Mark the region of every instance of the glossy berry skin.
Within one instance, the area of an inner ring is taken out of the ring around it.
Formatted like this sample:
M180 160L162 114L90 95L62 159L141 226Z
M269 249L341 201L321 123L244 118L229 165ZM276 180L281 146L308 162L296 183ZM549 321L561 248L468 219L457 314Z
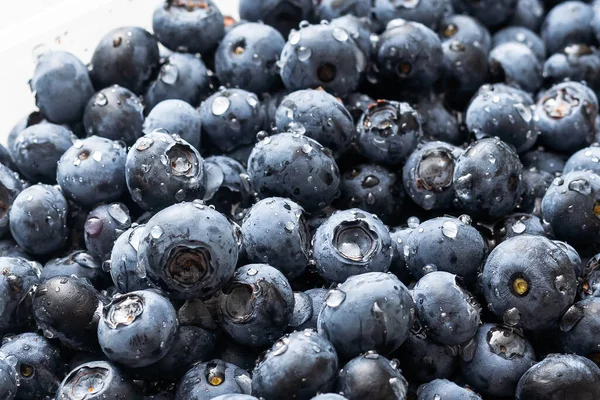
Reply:
M248 159L248 172L253 186L261 198L276 196L286 197L297 203L309 212L323 208L332 202L338 193L340 177L337 165L330 152L317 142L303 135L287 132L268 137L258 142L252 151Z
M453 352L451 347L437 343L427 336L426 332L421 328L419 324L415 324L417 328L412 330L407 339L399 349L391 355L399 359L403 375L411 381L418 382L429 382L435 379L448 379L453 376L458 365L458 358L456 352Z
M535 362L535 355L533 347L520 331L500 325L488 324L483 324L479 328L471 348L464 353L461 360L461 370L463 377L468 384L480 393L495 396L511 396L514 392L520 378Z
M146 271L149 280L170 296L183 299L209 296L223 287L232 276L238 259L238 233L225 216L205 206L199 201L175 204L157 213L147 223L142 234L138 250L138 261L142 270Z
M330 21L330 25L334 27L338 27L346 30L351 37L366 56L370 56L373 50L373 46L371 40L371 35L374 29L372 20L362 17L358 17L351 14L346 14L346 15L335 18Z
M224 89L215 93L203 102L200 108L200 114L202 126L202 135L214 146L222 152L229 152L241 146L254 143L257 133L265 127L265 114L260 102L255 94L241 89Z
M9 214L11 233L16 242L29 253L37 255L50 254L63 248L67 243L70 233L68 225L68 203L60 190L54 186L39 184L24 189L15 199L10 209Z
M139 27L120 27L108 32L100 41L96 47L92 56L90 76L97 91L115 84L128 89L137 95L142 94L157 68L159 61L159 52L156 39L147 31Z
M353 400L357 400L371 397L384 400L393 400L406 397L408 387L408 383L404 378L398 368L397 361L392 361L374 352L371 351L354 358L344 365L340 372L336 386L336 391L343 394L346 399Z
M386 354L398 348L407 338L414 319L414 304L407 288L393 275L379 272L373 272L364 274L352 276L335 289L330 290L323 307L320 312L318 319L318 332L331 341L341 358L352 358L365 351L374 350L382 354Z
M0 257L16 257L31 261L32 256L28 254L12 239L5 239L0 241Z
M542 147L541 147L520 155L525 169L534 167L542 171L555 175L558 173L562 173L565 167L566 157L562 154L551 152Z
M283 198L275 197L264 199L253 205L246 215L241 226L243 246L246 257L251 263L266 263L278 269L289 279L294 279L303 274L309 264L309 254L310 238L303 210L298 204Z
M281 34L271 26L259 23L245 23L231 29L222 40L215 53L215 70L221 84L231 87L235 87L256 93L271 92L280 88L282 84L276 65L286 41Z
M430 88L440 75L442 70L443 54L440 40L435 33L424 25L414 22L406 22L399 25L392 24L381 35L375 51L375 57L378 68L382 76L397 84L404 89L425 89Z
M411 232L402 249L408 267L414 277L420 278L433 267L439 271L445 271L460 276L468 282L474 281L478 271L485 261L488 252L486 243L480 233L463 218L459 219L452 217L438 217L423 222Z
M7 357L14 357L16 360L15 368L18 374L19 381L18 394L17 399L30 400L35 400L53 395L56 391L60 383L60 379L65 373L65 367L60 355L58 348L54 346L51 342L42 336L35 333L28 332L14 336L8 341L4 342L0 349L0 353Z
M304 321L303 323L296 328L296 330L307 329L312 329L316 330L317 326L318 316L321 309L325 302L325 297L326 299L329 290L322 288L314 288L301 293L303 294L299 297L303 297L305 302L306 303L310 302L310 304L306 304L306 308L308 308L310 312L306 314L311 314ZM299 302L298 299L295 295L295 309Z
M360 154L377 163L390 164L394 165L404 162L416 147L419 140L423 135L419 115L408 103L380 100L376 104L372 104L363 115L357 124L357 130L356 139Z
M464 130L462 130L458 123L457 114L451 113L446 107L440 96L433 94L420 96L418 102L413 105L421 117L422 126L425 139L429 141L439 141L446 142L450 144L459 145L465 141L466 137Z
M18 174L4 165L0 165L0 200L2 204L0 208L0 237L5 237L10 232L9 217L9 210L14 201L23 188L24 182L20 179Z
M509 26L523 27L535 32L539 32L539 29L545 17L545 5L543 0L517 0L515 11L508 21Z
M203 198L206 188L206 175L203 160L198 151L191 145L177 135L171 135L162 130L156 130L140 138L128 152L125 167L126 183L132 198L139 206L146 210L159 210L179 202Z
M426 0L415 3L407 2L394 3L387 0L376 0L374 3L372 18L379 24L383 26L394 19L403 19L409 21L414 21L422 24L432 29L436 28L444 14L446 8L447 2L443 0Z
M541 216L541 211L542 200L546 192L553 182L556 176L546 171L540 170L534 167L532 167L523 171L523 190L522 199L518 207L521 212L529 212L539 216Z
M406 242L412 232L413 228L405 227L395 227L390 229L390 236L392 240L392 246L394 247L392 261L389 272L390 272L397 276L403 283L408 284L412 279L411 273L406 264L406 258L403 249Z
M353 91L357 88L361 74L366 66L366 57L348 33L343 29L323 24L303 26L299 31L292 31L282 51L280 63L281 67L280 74L285 87L290 91L294 91L302 89L322 87L329 93L339 96L343 96Z
M0 257L0 267L3 273L0 279L0 296L2 308L0 315L0 334L4 335L11 332L16 332L21 330L29 325L32 319L30 306L31 302L30 290L40 283L39 275L41 267L37 262L31 262L19 257Z
M500 140L491 138L477 141L471 144L458 159L454 172L454 190L459 208L472 216L495 218L500 217L511 211L516 205L521 192L522 183L522 165L514 149Z
M103 89L94 95L87 104L83 117L84 128L87 136L99 136L114 140L120 140L124 142L128 145L132 145L142 134L142 125L144 121L143 106L141 100L132 92L128 89L117 85L114 85Z
M340 196L335 203L340 209L358 208L375 215L387 224L396 221L401 213L406 201L406 194L400 183L400 178L390 170L376 164L360 164L347 171L342 175L340 183Z
M102 309L102 315L98 324L98 340L102 350L110 360L131 367L141 367L149 365L157 361L167 353L172 345L177 331L178 325L176 312L169 300L153 290L142 290L129 293L115 298Z
M89 253L82 250L77 250L63 257L49 260L44 266L41 272L40 278L42 282L57 277L69 277L74 275L80 278L88 280L95 287L104 288L109 280L108 274L103 270L101 261Z
M294 393L297 399L310 399L318 393L329 391L333 385L338 366L338 357L332 344L326 339L312 330L294 332L281 338L266 352L259 359L253 371L252 388L253 395L276 400L289 398L289 393Z
M457 345L465 343L474 336L480 323L480 308L475 299L463 286L461 278L447 272L439 271L434 271L425 275L417 282L412 291L412 295L416 307L417 315L422 325L427 330L427 335L437 342L448 345Z
M233 364L228 363L221 360L217 359L202 363L198 363L191 368L183 377L179 383L175 396L175 400L209 400L224 394L249 394L251 391L251 378L247 372Z
M76 350L96 350L98 346L97 331L100 315L99 308L103 299L96 289L90 284L85 281L75 277L62 276L52 278L43 282L37 289L32 306L33 312L38 329L42 330L46 337L57 339L66 347Z
M594 43L594 34L591 25L591 21L594 14L592 6L581 1L565 1L550 10L543 23L541 30L541 36L548 50L548 54L553 54L559 51L567 45L575 43L590 44Z
M464 388L451 381L444 379L436 379L420 386L417 391L417 400L430 400L435 398L435 396L442 396L457 400L478 400L482 398L469 388Z
M353 15L359 17L368 17L371 9L371 2L368 0L344 0L340 1L330 0L325 0L315 3L313 11L317 20L329 20L346 15Z
M452 4L454 9L457 14L468 14L478 19L481 23L490 28L496 27L503 24L512 14L515 9L517 0L503 0L499 1L491 0L485 0L474 2L467 0L452 0Z
M277 109L275 116L275 124L279 132L291 131L302 133L335 152L343 153L347 148L352 138L354 130L354 125L352 117L349 112L339 100L330 94L322 90L305 89L293 92L285 97Z
M304 20L308 20L311 16L313 11L313 4L312 0L241 0L239 3L239 13L241 19L253 22L264 21L264 23L274 27L285 37L290 33L290 30L298 28L299 23Z
M489 54L489 65L492 78L502 81L510 85L516 85L526 91L531 92L537 91L542 86L542 65L534 52L527 45L517 42L508 42L498 45L491 50Z
M270 345L284 333L291 319L294 306L294 295L289 283L283 274L274 268L266 264L249 264L238 269L219 295L218 300L219 313L221 318L220 325L232 339L241 344L253 347L260 347Z
M473 133L478 140L487 137L497 137L505 142L514 146L518 153L522 153L532 148L537 140L538 134L533 117L533 103L525 102L518 96L507 93L486 92L475 96L468 107L466 115L466 123L469 130Z
M101 205L97 207L89 213L86 219L84 230L86 246L89 252L97 257L102 261L109 259L112 248L115 241L123 232L129 228L131 224L131 220L128 209L121 203L113 203L108 205Z
M456 161L463 150L447 143L434 141L418 147L408 158L403 169L403 183L408 195L417 205L426 210L451 208L454 200L453 183L453 178Z
M203 54L212 51L223 37L225 28L223 17L218 7L211 1L191 0L193 1L181 2L165 1L155 9L152 21L153 30L160 43L171 50L179 52L199 53Z
M536 125L541 132L541 143L549 149L559 152L571 153L589 145L594 140L595 128L595 119L598 112L598 102L595 94L583 84L575 82L560 83L541 93L537 102L536 113L537 118ZM572 133L567 135L567 131Z
M583 171L587 170L599 175L600 173L600 146L592 145L592 146L584 148L571 155L564 165L563 174L567 174L573 171Z
M144 398L136 390L132 382L124 376L122 371L114 365L105 361L94 361L81 364L69 372L57 390L57 398L64 400L74 400L79 399L80 394L91 400L99 399L132 400L140 400Z
M158 129L163 129L172 134L176 134L195 148L200 150L201 138L201 119L198 111L185 101L176 99L165 100L159 103L153 108L145 119L143 129L146 134L150 133Z
M316 268L319 274L328 281L337 282L344 282L348 277L369 272L388 272L391 263L393 250L389 230L379 219L365 211L355 208L336 212L319 226L313 238L313 257L316 263Z
M96 136L92 136L83 140L79 140L62 155L57 170L57 182L67 198L83 206L90 207L98 203L115 201L126 191L125 172L125 166L126 152L123 143Z
M555 179L544 196L542 202L542 214L545 220L549 222L558 238L576 244L597 243L600 239L597 229L600 224L598 217L600 213L600 177L588 171L574 171Z
M125 293L148 288L150 285L146 278L146 274L145 270L141 268L137 261L137 251L139 248L140 241L145 225L138 225L127 230L118 237L113 246L110 259L110 273L112 281L119 293Z
M545 45L541 38L534 32L524 27L514 26L510 26L497 31L493 36L493 46L496 47L502 44L512 42L520 43L524 44L531 49L538 59L542 64L546 59L546 50ZM518 2L522 3L522 0Z
M546 236L547 232L547 228L543 224L541 219L535 215L527 214L522 214L513 214L509 215L497 222L494 228L494 237L497 245L498 244L506 240L519 235L533 235Z
M216 207L216 210L237 220L236 214L240 209L247 208L251 205L254 199L254 194L250 184L250 179L245 168L238 162L231 157L223 156L211 156L204 160L205 167L207 171L207 186L205 198L208 198L207 203Z
M595 398L600 396L600 389L597 384L600 377L600 368L589 359L575 355L551 354L528 370L520 379L515 394L518 400L531 400L541 398L552 400L558 400L563 393L579 398Z
M598 353L597 340L595 340L600 329L600 320L599 316L600 306L600 298L596 297L588 297L571 306L560 319L559 326L560 329L559 336L561 344L565 353L573 353L590 358L594 357Z
M162 60L157 77L150 83L147 90L144 95L144 101L147 112L151 110L159 103L165 100L176 99L184 101L195 107L199 106L201 101L211 93L211 77L206 66L200 57L192 54L177 53L173 53Z
M484 294L490 310L499 318L503 318L506 312L516 308L520 317L518 325L527 330L537 330L555 326L560 316L573 303L576 293L577 284L574 265L565 250L557 244L542 236L533 236L523 235L511 238L499 244L490 254L484 266L482 278Z
M71 147L77 138L71 131L62 126L53 124L37 124L25 129L19 133L15 139L15 143L10 149L12 157L19 171L24 177L33 182L56 183L56 177L57 163L65 151Z
M19 381L18 375L13 365L4 358L0 358L0 397L7 400L12 400L14 399L18 389Z
M469 15L453 14L443 18L438 29L438 33L442 42L455 41L461 42L466 45L471 44L482 49L486 55L491 50L492 42L491 36L487 28L481 24L481 22Z
M212 398L212 400L259 400L255 397L250 395L242 394L225 394Z
M43 55L38 59L34 74L29 85L35 94L36 104L45 118L56 124L70 123L79 121L83 115L85 107L94 90L86 67L80 60L70 53L59 51L54 51Z

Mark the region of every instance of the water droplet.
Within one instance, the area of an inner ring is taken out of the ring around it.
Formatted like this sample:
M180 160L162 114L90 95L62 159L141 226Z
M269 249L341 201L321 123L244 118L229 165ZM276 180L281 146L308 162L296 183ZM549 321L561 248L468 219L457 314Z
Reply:
M308 144L304 144L301 149L303 153L308 154L313 150L312 146L311 146Z
M102 93L100 93L96 95L94 102L95 105L100 106L102 107L107 105L108 103L108 98Z
M249 105L253 108L255 108L259 103L258 99L254 94L250 94L247 98L246 100Z
M376 198L374 194L370 192L367 195L366 201L368 205L374 205L376 202Z
M526 229L526 225L520 220L518 220L512 224L511 228L514 233L519 234L523 233Z
M571 330L584 316L583 310L576 305L572 305L564 314L561 318L559 322L559 327L561 331L567 332Z
M162 228L160 226L156 225L152 228L151 229L150 233L153 239L159 239L162 235L164 232Z
M458 218L463 224L467 225L471 225L472 221L471 217L469 215L463 214L464 215L460 215Z
M346 297L346 293L341 290L337 289L333 289L328 292L328 293L325 301L327 306L332 308L336 308L340 306L344 301Z
M231 102L227 97L223 96L219 96L214 99L211 107L212 113L216 116L222 115L229 109Z
M568 186L569 189L577 192L584 195L589 195L592 193L592 189L591 185L589 181L585 179L578 179L571 181Z
M458 227L455 222L449 221L445 221L442 225L442 231L443 235L449 238L456 238L458 231Z
M249 268L247 271L247 275L251 276L255 276L258 272L255 268Z
M98 151L94 151L92 155L92 158L97 162L101 162L102 158L102 153Z
M161 81L165 83L165 84L172 85L178 80L179 72L178 68L176 65L168 64L164 64L161 69L160 76Z
M289 221L285 223L285 230L290 233L293 232L295 225L293 222Z
M332 32L332 36L338 41L343 42L347 41L349 37L347 32L345 30L335 27Z
M518 309L514 307L507 310L506 311L503 316L503 321L505 325L510 326L515 326L519 323L520 319L520 313Z
M184 200L186 195L185 191L183 189L179 189L175 194L174 196L177 201L180 202Z
M488 331L486 339L491 351L495 354L506 359L511 359L515 356L521 356L525 354L526 348L526 344L525 339L518 334L516 330L499 327L493 327Z
M128 225L130 222L130 218L127 211L123 205L119 203L114 203L116 204L111 204L108 208L108 214L120 224L123 225Z
M432 272L436 272L438 269L436 265L432 264L427 264L422 268L422 272L424 276L425 275Z
M276 348L273 350L272 355L273 356L279 356L285 353L288 349L288 345L280 341L276 344Z
M303 61L303 62L308 60L311 56L312 54L312 50L309 48L304 46L300 46L297 51L297 54L298 60Z
M83 146L83 142L79 139L75 141L73 145L76 149L81 149Z
M408 218L407 223L408 227L413 229L417 228L420 223L420 221L417 217L413 216L412 216Z
M301 39L301 34L299 31L295 30L291 30L289 35L288 37L288 41L291 45L295 45L299 43Z
M149 137L142 137L137 141L136 145L136 149L139 151L143 151L147 149L153 145L154 143L153 139Z

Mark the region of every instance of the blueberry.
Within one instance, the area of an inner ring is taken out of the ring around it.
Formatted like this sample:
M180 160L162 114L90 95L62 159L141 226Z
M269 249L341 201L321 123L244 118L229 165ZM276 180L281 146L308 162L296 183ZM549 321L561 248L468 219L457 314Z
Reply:
M466 141L465 131L461 129L458 119L458 115L449 111L444 104L441 97L433 94L421 96L418 101L414 106L421 117L422 126L424 134L424 138L428 141L441 141L456 145L460 145Z
M479 392L494 396L512 396L520 378L535 362L535 356L533 348L521 332L512 328L487 323L480 326L474 339L464 350L460 364L462 375L466 382Z
M600 224L600 177L588 171L572 171L562 177L556 178L548 189L542 200L542 214L544 218L550 225L558 238L576 244L597 243L600 239L597 231Z
M275 124L279 132L292 131L302 133L336 152L345 152L352 138L354 127L353 119L349 112L339 100L323 90L306 89L293 92L285 97L277 109L275 116Z
M251 390L251 379L247 372L235 365L219 360L213 360L208 362L198 363L191 368L183 377L179 383L175 396L175 400L209 400L221 395L245 394L249 394Z
M393 400L406 398L408 387L408 383L404 378L398 368L397 360L391 361L381 356L375 352L370 351L361 356L356 357L351 360L341 369L336 386L336 391L343 393L344 397L350 400L355 400L367 398L375 398L383 400Z
M418 1L406 0L395 1L383 0L376 0L374 4L372 17L375 22L383 26L393 19L401 19L418 22L432 29L437 27L444 14L447 2L446 0L422 0Z
M260 400L256 398L256 397L244 394L225 394L212 398L212 400Z
M526 91L531 92L537 91L542 85L542 65L534 52L525 44L518 42L506 42L496 46L490 51L489 58L489 65L492 78L499 81L505 82L510 85L515 85Z
M12 235L16 242L29 253L37 255L49 254L63 248L67 243L70 233L67 220L68 214L68 206L67 201L60 190L54 186L39 184L24 189L15 199L9 211L10 226Z
M595 398L600 396L600 389L597 384L600 379L600 369L591 361L583 357L575 355L552 354L529 369L521 378L516 389L516 398L520 400L530 400L542 398L552 400L557 400L566 395L575 398Z
M221 345L218 351L218 358L224 361L235 365L250 372L255 367L255 362L262 352L263 352L264 348L259 348L244 346L230 339L228 339L221 341Z
M404 375L412 382L429 382L435 379L451 378L458 366L458 358L452 347L440 344L429 338L424 330L417 324L420 329L411 331L407 339L392 356L398 357Z
M202 126L202 134L204 138L208 139L213 146L224 152L229 152L241 146L254 143L257 133L265 127L265 114L260 102L255 94L241 89L222 89L215 93L203 102L200 108L200 115Z
M555 243L542 236L520 235L502 242L490 253L483 270L482 281L484 294L489 308L498 318L511 317L517 324L527 330L537 330L555 326L559 318L575 299L577 284L574 265L565 250ZM512 318L516 314L517 318Z
M84 230L86 246L87 250L102 261L109 259L115 241L123 232L129 228L131 224L131 220L128 209L121 203L114 203L106 205L100 205L91 211L86 219Z
M126 151L122 143L97 136L93 136L82 140L78 140L61 156L57 170L57 181L66 197L81 205L89 207L102 202L116 201L126 189L125 172Z
M319 2L315 2L314 7L314 13L317 19L322 20L330 20L346 15L353 15L359 17L368 17L372 7L370 0L323 0Z
M200 57L191 54L173 53L162 60L158 76L149 85L144 97L147 112L151 110L159 103L165 100L176 99L184 101L195 107L199 106L201 101L211 93L211 80L212 72L209 71Z
M83 115L86 104L93 94L94 90L88 74L88 70L82 62L72 54L61 51L54 51L42 55L37 61L36 68L30 86L35 95L37 105L42 115L50 121L57 124L77 122Z
M7 149L13 148L17 137L19 133L25 129L34 125L41 124L46 124L51 123L38 111L33 111L22 118L15 124L9 133L7 139ZM63 124L62 126L69 129L69 124ZM16 170L16 169L15 165L8 167Z
M318 315L324 303L328 293L328 289L318 288L310 289L304 292L295 293L295 305L295 310L300 302L303 302L307 310L306 312L307 316L301 324L296 327L296 330L307 329L312 329L316 330L317 328ZM298 301L300 297L302 301ZM301 294L297 297L296 294Z
M593 338L597 336L600 326L599 312L600 308L600 298L596 297L588 297L576 303L569 308L561 318L559 323L560 331L559 335L562 346L565 353L572 353L587 357L596 360L598 355L598 348L596 342Z
M28 254L12 239L4 239L0 241L0 257L5 257L22 258L26 260L31 260L32 256Z
M560 52L558 52L551 56L544 64L543 74L546 82L553 83L559 83L566 80L579 81L585 81L590 87L596 91L600 90L600 81L597 77L600 70L600 54L596 48L581 44L573 44L566 47Z
M469 217L464 216L459 219L452 217L444 217L434 218L423 222L411 232L402 249L408 267L414 277L419 278L431 270L445 271L460 276L468 282L474 281L478 271L485 261L488 252L486 242L478 231L470 225Z
M478 19L481 23L490 28L498 27L504 23L514 13L517 1L518 0L482 0L478 1L462 0L452 0L453 7L457 14L467 13Z
M323 307L320 312L318 319L318 327L319 333L330 340L334 345L341 358L352 358L365 351L374 350L382 354L386 354L398 348L407 338L414 319L414 304L407 288L393 275L379 272L373 272L350 277L335 289L330 290Z
M351 14L347 14L335 18L330 21L330 25L335 28L341 28L347 31L350 36L356 43L362 52L368 57L370 56L373 50L372 36L373 32L372 20L365 17L359 17Z
M405 243L412 232L413 228L405 227L390 228L390 235L394 249L393 251L392 262L389 271L398 277L403 283L407 284L413 279L410 271L407 267L403 249Z
M146 210L159 210L185 200L189 201L203 198L206 188L206 177L203 159L195 148L177 135L169 135L165 130L156 130L140 138L128 152L125 167L126 183L132 198L139 206Z
M403 208L405 201L405 193L401 185L399 177L387 168L374 164L359 164L344 173L340 183L340 196L335 203L340 209L359 208L375 215L383 221L387 223L396 221Z
M244 218L241 230L244 250L249 261L257 263L267 263L281 271L289 279L293 279L303 274L309 262L309 253L310 239L303 210L300 206L293 202L282 198L274 197L261 200L250 209Z
M23 130L16 136L14 145L10 148L10 152L19 172L27 179L34 182L55 183L56 177L57 163L65 151L71 147L77 138L72 132L62 126L48 123L34 125Z
M595 133L595 119L598 112L598 101L594 93L581 83L573 82L564 82L556 85L540 94L536 109L536 126L541 132L541 141L547 148L560 152L573 152L587 146L592 143Z
M419 147L410 155L403 168L403 181L405 189L412 200L422 208L426 210L451 208L454 200L453 183L453 177L456 161L463 150L452 145L442 142L429 142Z
M548 228L544 226L540 218L530 214L511 214L497 222L494 228L494 236L496 244L498 244L506 240L519 235L531 235L546 236Z
M90 65L90 76L96 89L100 90L115 84L130 90L137 95L142 94L155 73L159 62L159 52L156 39L147 31L139 27L121 27L112 30L103 37L95 48ZM91 97L91 94L86 101Z
M118 237L114 243L111 253L110 262L110 275L115 286L120 293L127 293L132 291L145 289L149 287L145 271L140 266L137 261L137 251L139 248L140 241L145 225L139 225L127 230Z
M327 91L336 95L343 96L355 90L359 82L360 77L366 66L366 56L346 31L342 29L324 24L303 26L300 30L291 32L281 54L280 65L281 69L280 74L285 87L291 91L302 89L322 87Z
M254 199L249 177L245 168L238 162L232 158L225 156L213 156L205 159L204 163L207 173L207 192L204 198L208 198L208 204L215 206L217 211L236 219L240 211L250 206Z
M110 360L131 367L141 367L149 365L157 361L166 355L172 345L176 335L178 323L176 312L169 300L152 290L141 290L118 296L107 305L103 307L98 327L98 340L102 350Z
M389 232L387 228L379 219L365 211L355 208L336 212L317 229L313 239L313 255L318 273L328 281L339 282L344 282L348 277L369 272L387 272L391 264L393 249Z
M392 24L380 35L374 57L381 75L404 89L426 89L432 87L435 82L441 74L443 61L443 53L440 40L431 29L419 23L405 21L400 25Z
M95 287L100 288L105 287L109 278L106 273L102 268L101 261L91 254L81 250L77 250L64 257L52 259L47 262L42 269L40 277L41 281L46 281L56 277L69 277L73 275L83 279L89 280Z
M190 298L209 296L222 288L233 275L238 256L238 230L221 214L205 206L198 201L175 204L157 213L148 222L143 231L138 248L138 261L141 269L146 271L149 280L173 297Z
M276 196L286 197L295 202L310 212L323 208L332 202L338 194L338 190L340 178L338 167L330 152L317 142L312 139L296 133L287 132L267 137L256 144L248 160L248 172L253 186L261 198Z
M508 25L519 27L523 27L535 32L538 32L545 16L545 6L543 0L517 0L515 11L508 21Z
M531 213L541 217L541 211L542 200L547 190L551 185L555 177L555 176L545 171L532 167L523 171L523 191L520 204L518 205L518 209L522 212Z
M482 398L470 389L461 387L454 382L443 379L436 379L428 383L418 387L417 394L417 400L430 400L435 399L435 396L442 398L448 397L447 398L455 400L477 400Z
M30 308L31 304L31 295L30 290L34 289L40 282L39 276L41 266L36 262L31 262L19 257L0 257L0 267L2 271L0 278L0 298L2 305L2 311L0 314L0 334L5 334L10 332L19 331L26 327L30 324L32 317Z
M82 398L93 400L96 399L105 399L109 398L117 400L140 400L143 398L136 390L133 383L126 377L121 370L111 363L103 361L92 361L78 366L67 375L61 384L57 391L57 398L64 400L74 400Z
M324 394L320 394L312 398L311 400L343 400L347 398L343 396L338 394L330 393L326 393Z
M163 129L172 134L178 135L196 149L200 149L201 137L201 118L198 112L189 104L182 100L173 99L161 101L149 113L144 122L143 129L146 134L150 133L158 129Z
M567 45L576 43L589 44L593 44L595 39L591 24L593 13L592 6L581 1L565 1L551 9L547 15L541 28L541 36L545 44L549 54L553 54L559 51Z
M17 392L19 384L19 377L13 365L9 361L4 358L0 358L0 397L7 400L13 400Z
M84 128L87 136L99 136L114 140L120 140L124 142L128 145L132 145L142 134L142 125L144 121L143 106L139 98L132 92L129 89L116 85L101 90L92 97L87 104L83 117Z
M308 400L320 392L326 392L333 387L338 365L338 359L335 349L327 339L312 330L296 331L281 338L266 352L260 357L253 372L252 387L252 393L257 396L275 400L288 398L292 392L295 398Z
M276 28L282 35L286 36L292 29L297 28L299 23L310 18L313 12L313 2L309 0L240 0L239 5L239 14L242 19L253 22L261 21Z
M532 150L521 155L522 163L523 161L524 168L528 169L534 167L542 171L555 175L558 173L562 173L565 167L566 158L563 154L555 153L546 150L542 147Z
M14 367L18 373L19 383L17 391L17 399L29 400L37 400L54 394L59 386L60 382L66 371L58 349L45 338L35 333L28 332L17 335L5 340L0 348L0 353L5 355L5 357L15 363Z
M3 165L0 165L0 236L4 237L10 232L9 219L9 215L10 208L23 188L24 182L19 179L19 175Z
M154 12L152 22L153 31L161 44L174 51L205 54L213 50L224 35L224 18L217 6L210 0L173 1L167 0L157 7Z
M524 27L516 26L512 26L501 29L493 35L493 47L496 47L502 44L512 42L520 43L524 44L531 49L538 59L542 64L546 59L546 50L545 45L541 38L534 32ZM522 0L518 2L522 4Z
M514 149L507 144L497 139L490 138L477 141L471 144L458 159L454 171L454 190L459 207L470 215L495 218L502 216L514 209L521 193L522 181L522 165Z
M357 142L360 154L377 163L392 164L403 163L416 147L422 135L420 116L408 103L382 100L378 100L376 104L372 104L363 115L357 125Z
M236 341L241 344L254 347L268 346L284 333L291 319L294 306L294 295L288 281L282 273L267 264L249 264L238 269L219 295L218 302L221 327Z
M482 49L486 55L491 50L492 42L491 36L487 28L481 24L478 20L468 15L452 14L443 18L439 27L438 32L442 42L457 41L466 45L471 44Z
M259 93L274 91L282 86L281 80L276 65L285 44L285 39L277 30L268 25L257 23L246 23L231 29L222 40L215 54L215 71L221 83L227 86L240 88L250 92Z

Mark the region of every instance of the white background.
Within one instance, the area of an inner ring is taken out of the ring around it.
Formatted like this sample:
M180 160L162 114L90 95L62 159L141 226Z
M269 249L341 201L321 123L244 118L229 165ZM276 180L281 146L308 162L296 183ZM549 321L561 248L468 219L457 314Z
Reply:
M71 52L80 58L84 63L88 63L95 47L101 37L111 29L121 26L140 26L150 30L153 10L162 0L35 0L15 1L3 0L0 16L0 142L4 144L10 130L18 120L35 109L35 103L27 82L33 74L34 67L32 51L36 46L43 45ZM237 0L214 0L224 15L233 15L237 17Z

